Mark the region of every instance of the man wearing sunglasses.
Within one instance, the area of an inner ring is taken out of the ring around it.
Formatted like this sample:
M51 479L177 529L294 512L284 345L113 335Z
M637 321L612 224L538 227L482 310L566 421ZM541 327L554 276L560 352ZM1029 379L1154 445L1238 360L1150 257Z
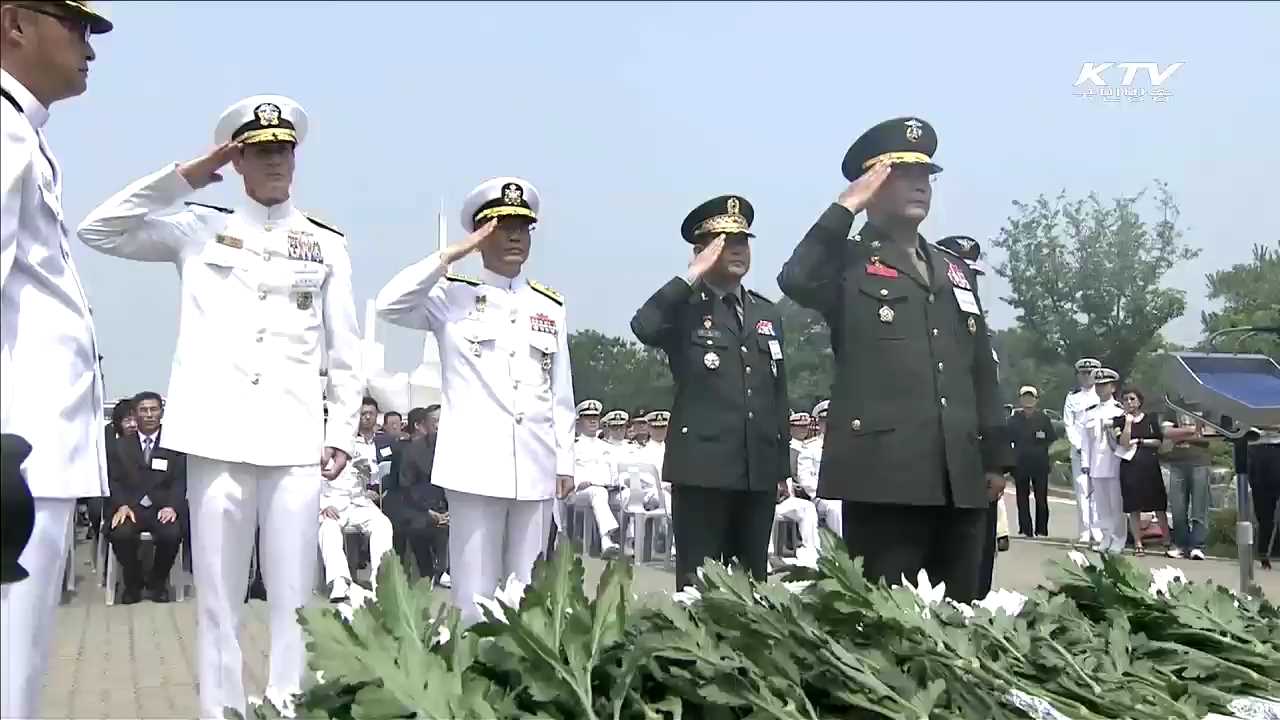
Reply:
M113 25L84 2L0 2L0 259L0 398L0 432L24 438L32 448L22 467L34 501L34 528L19 561L30 577L4 588L0 617L0 717L34 717L45 673L76 498L105 496L107 487L102 415L103 395L96 342L88 303L70 253L62 201L63 176L43 131L52 103L79 95L86 90L89 63L95 58L89 36L110 31Z

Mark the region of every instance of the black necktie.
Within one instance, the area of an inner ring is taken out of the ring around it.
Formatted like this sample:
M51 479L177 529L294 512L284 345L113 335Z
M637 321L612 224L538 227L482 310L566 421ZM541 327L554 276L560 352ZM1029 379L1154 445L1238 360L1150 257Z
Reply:
M735 322L735 326L739 332L741 332L743 319L740 311L739 298L736 294L725 294L724 301L729 307L732 316Z

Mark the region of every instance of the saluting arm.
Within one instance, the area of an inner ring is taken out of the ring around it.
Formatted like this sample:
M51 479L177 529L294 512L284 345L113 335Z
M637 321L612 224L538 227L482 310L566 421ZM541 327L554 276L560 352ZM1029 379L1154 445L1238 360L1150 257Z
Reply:
M688 279L681 277L673 277L644 303L635 313L630 324L633 333L640 342L648 346L666 350L671 347L677 339L678 327L678 316L677 309L687 303L694 290Z
M397 273L378 293L375 300L377 313L382 320L402 327L424 330L432 330L443 316L446 299L444 286L441 282L446 273L447 267L441 253L437 252Z
M146 262L172 262L177 260L185 248L199 237L202 223L195 212L189 211L164 216L160 214L196 191L174 164L135 181L91 211L78 228L77 235L85 245L107 255Z
M841 301L841 288L844 269L844 250L855 214L839 203L833 203L809 230L784 265L776 280L782 292L801 306L827 313L838 307Z
M333 253L330 274L325 283L323 305L325 342L327 361L327 397L329 401L329 414L325 429L325 446L343 450L349 457L352 453L352 439L355 435L364 386L360 355L360 344L351 278L351 267L344 241L340 252Z
M558 349L553 359L551 381L553 396L552 420L556 443L556 475L573 478L574 473L575 457L574 450L574 431L576 416L572 383L571 363L568 345L568 328L566 320L558 334Z

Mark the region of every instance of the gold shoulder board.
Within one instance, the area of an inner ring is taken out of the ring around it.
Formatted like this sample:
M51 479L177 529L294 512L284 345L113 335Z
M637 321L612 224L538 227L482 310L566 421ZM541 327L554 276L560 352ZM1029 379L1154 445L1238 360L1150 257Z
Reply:
M530 287L539 293L545 296L557 304L564 305L564 297L557 291L549 287L535 281L529 281Z

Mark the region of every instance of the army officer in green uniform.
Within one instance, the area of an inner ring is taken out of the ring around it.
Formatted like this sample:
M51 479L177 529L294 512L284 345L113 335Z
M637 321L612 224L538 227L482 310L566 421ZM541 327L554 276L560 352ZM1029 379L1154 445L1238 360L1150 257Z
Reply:
M1002 491L1013 462L998 394L996 368L972 270L961 259L927 243L917 230L930 208L937 138L933 128L919 117L902 117L880 123L859 137L845 155L842 171L851 183L813 225L784 266L778 280L783 292L800 304L822 313L831 330L836 369L818 487L819 496L843 500L843 531L850 553L864 557L866 576L895 583L925 568L933 582L945 581L949 597L970 601L977 591L986 535L988 504ZM865 209L868 217L858 227L854 218Z
M683 221L681 233L695 248L687 273L670 279L636 312L630 327L643 344L665 350L676 388L663 461L663 480L672 484L672 515L677 548L677 588L693 583L697 569L708 558L726 562L736 559L758 578L765 577L777 486L789 475L789 414L781 317L773 303L740 283L750 267L749 229L755 214L750 202L739 196L725 195L700 204Z

